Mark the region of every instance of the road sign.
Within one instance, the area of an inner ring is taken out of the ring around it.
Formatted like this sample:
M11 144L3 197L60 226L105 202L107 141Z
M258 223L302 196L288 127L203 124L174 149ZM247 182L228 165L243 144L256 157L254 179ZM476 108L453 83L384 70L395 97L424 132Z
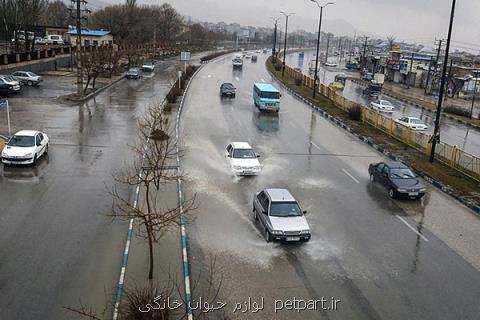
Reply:
M189 61L191 58L191 53L189 52L181 52L180 60L183 61Z
M4 107L7 111L7 118L8 130L9 138L11 135L10 116L10 111L9 107L8 100L4 99L0 99L0 109L4 109Z

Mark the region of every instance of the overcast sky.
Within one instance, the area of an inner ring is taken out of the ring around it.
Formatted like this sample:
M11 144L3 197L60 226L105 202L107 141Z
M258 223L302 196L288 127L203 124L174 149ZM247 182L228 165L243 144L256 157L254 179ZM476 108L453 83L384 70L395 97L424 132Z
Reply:
M440 38L446 38L452 0L330 0L336 2L324 10L325 30L337 34L352 31L354 27L360 33L376 34L382 37L393 35L398 39L414 42L433 45L435 37ZM296 13L289 21L294 29L300 28L312 31L317 29L318 10L317 6L309 0L168 0L179 12L198 20L216 22L223 21L228 22L237 22L243 25L270 26L270 16L280 16L279 9ZM480 51L480 30L479 26L480 0L459 0L457 3L453 37L455 46L469 48ZM138 3L161 4L164 0L138 0ZM124 0L101 0L110 3L120 3ZM92 5L96 0L89 1Z

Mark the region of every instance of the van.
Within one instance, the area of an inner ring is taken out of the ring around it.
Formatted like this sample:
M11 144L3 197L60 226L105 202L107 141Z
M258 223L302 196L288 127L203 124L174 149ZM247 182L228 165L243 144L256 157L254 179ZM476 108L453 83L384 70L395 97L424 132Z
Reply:
M62 45L64 42L63 37L59 35L48 35L44 37L44 38L47 44Z

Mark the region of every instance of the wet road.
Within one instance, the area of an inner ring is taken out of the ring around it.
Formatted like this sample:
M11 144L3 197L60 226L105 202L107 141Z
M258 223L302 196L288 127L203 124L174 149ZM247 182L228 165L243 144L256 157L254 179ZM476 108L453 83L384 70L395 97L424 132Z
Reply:
M53 99L60 93L58 87L54 86L50 89L48 80L39 88L27 88L29 92L42 91L41 98L28 94L11 99L13 131L25 128L36 128L44 130L51 140L48 158L41 159L38 165L32 168L18 168L6 167L0 170L0 319L67 319L73 316L61 308L65 306L80 307L80 302L101 312L106 305L105 298L111 300L119 275L128 225L121 222L112 223L104 214L110 213L111 198L107 193L113 182L112 174L130 161L132 155L128 146L136 139L136 121L148 104L163 97L170 84L169 77L176 72L172 60L159 64L155 73L136 81L123 80L116 85L102 92L94 99L80 106L61 105ZM2 120L0 131L7 132Z
M473 155L480 156L480 130L472 128L452 120L445 118L441 118L441 141L453 145L457 145L461 149ZM381 99L389 100L396 107L392 115L393 118L398 118L402 116L411 116L421 118L429 127L428 132L432 134L435 120L435 114L410 105L389 96L381 95ZM348 80L345 87L341 94L350 100L369 106L372 100L366 96L362 94L364 87ZM338 64L339 68L320 67L319 76L321 82L327 85L334 81L335 75L342 72L358 77L358 73L351 73L343 68L344 62ZM308 60L314 59L312 51L305 51L305 59L302 70L306 74L308 74ZM287 64L291 66L298 66L298 53L294 53L287 55Z
M218 265L224 276L222 299L229 301L224 312L236 319L417 319L426 320L449 319L477 319L480 309L477 302L480 291L480 249L475 245L480 239L480 221L465 208L435 189L429 189L423 201L390 201L384 188L368 182L368 163L385 159L350 135L330 123L282 90L282 110L278 116L258 113L254 108L251 94L254 82L273 82L264 67L265 55L260 55L258 63L245 62L243 71L232 71L231 56L206 65L192 84L186 102L182 125L185 154L182 165L188 177L186 183L187 193L197 192L198 207L196 220L188 227L191 263L207 260L216 255ZM307 217L312 230L312 240L305 244L266 243L259 225L253 221L252 200L254 193L266 187L286 187L308 212ZM247 141L259 152L264 171L257 177L238 178L231 174L224 156L224 147L231 141ZM337 310L274 311L275 298L278 306L295 297L305 301L312 299L340 300ZM250 312L231 314L235 303L246 301L250 298L258 302L264 297L264 309L256 314ZM220 100L219 87L222 82L232 82L237 88L237 98L230 100Z

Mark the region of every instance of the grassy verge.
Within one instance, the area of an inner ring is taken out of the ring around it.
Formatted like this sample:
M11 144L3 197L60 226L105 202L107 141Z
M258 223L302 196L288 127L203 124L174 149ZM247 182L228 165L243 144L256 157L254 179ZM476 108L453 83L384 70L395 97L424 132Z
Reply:
M374 143L383 147L388 151L393 153L412 166L415 170L422 171L434 179L441 182L452 190L457 195L461 197L465 197L480 205L480 183L437 161L432 164L426 155L389 136L382 131L374 127L360 121L351 120L346 112L335 106L333 102L318 93L316 99L312 99L312 90L304 85L296 86L294 78L286 74L283 79L280 71L276 71L270 59L267 62L267 69L278 79L290 88L296 92L309 100L331 115L339 119L352 128L353 132L362 135L371 139Z
M387 88L384 88L383 91L388 94L396 98L405 100L411 103L419 105L425 108L433 111L437 111L437 106L434 104L427 101L406 95L397 92ZM455 114L448 113L451 117L476 125L480 125L480 119L477 119L459 115ZM354 79L366 85L368 82L356 78Z

